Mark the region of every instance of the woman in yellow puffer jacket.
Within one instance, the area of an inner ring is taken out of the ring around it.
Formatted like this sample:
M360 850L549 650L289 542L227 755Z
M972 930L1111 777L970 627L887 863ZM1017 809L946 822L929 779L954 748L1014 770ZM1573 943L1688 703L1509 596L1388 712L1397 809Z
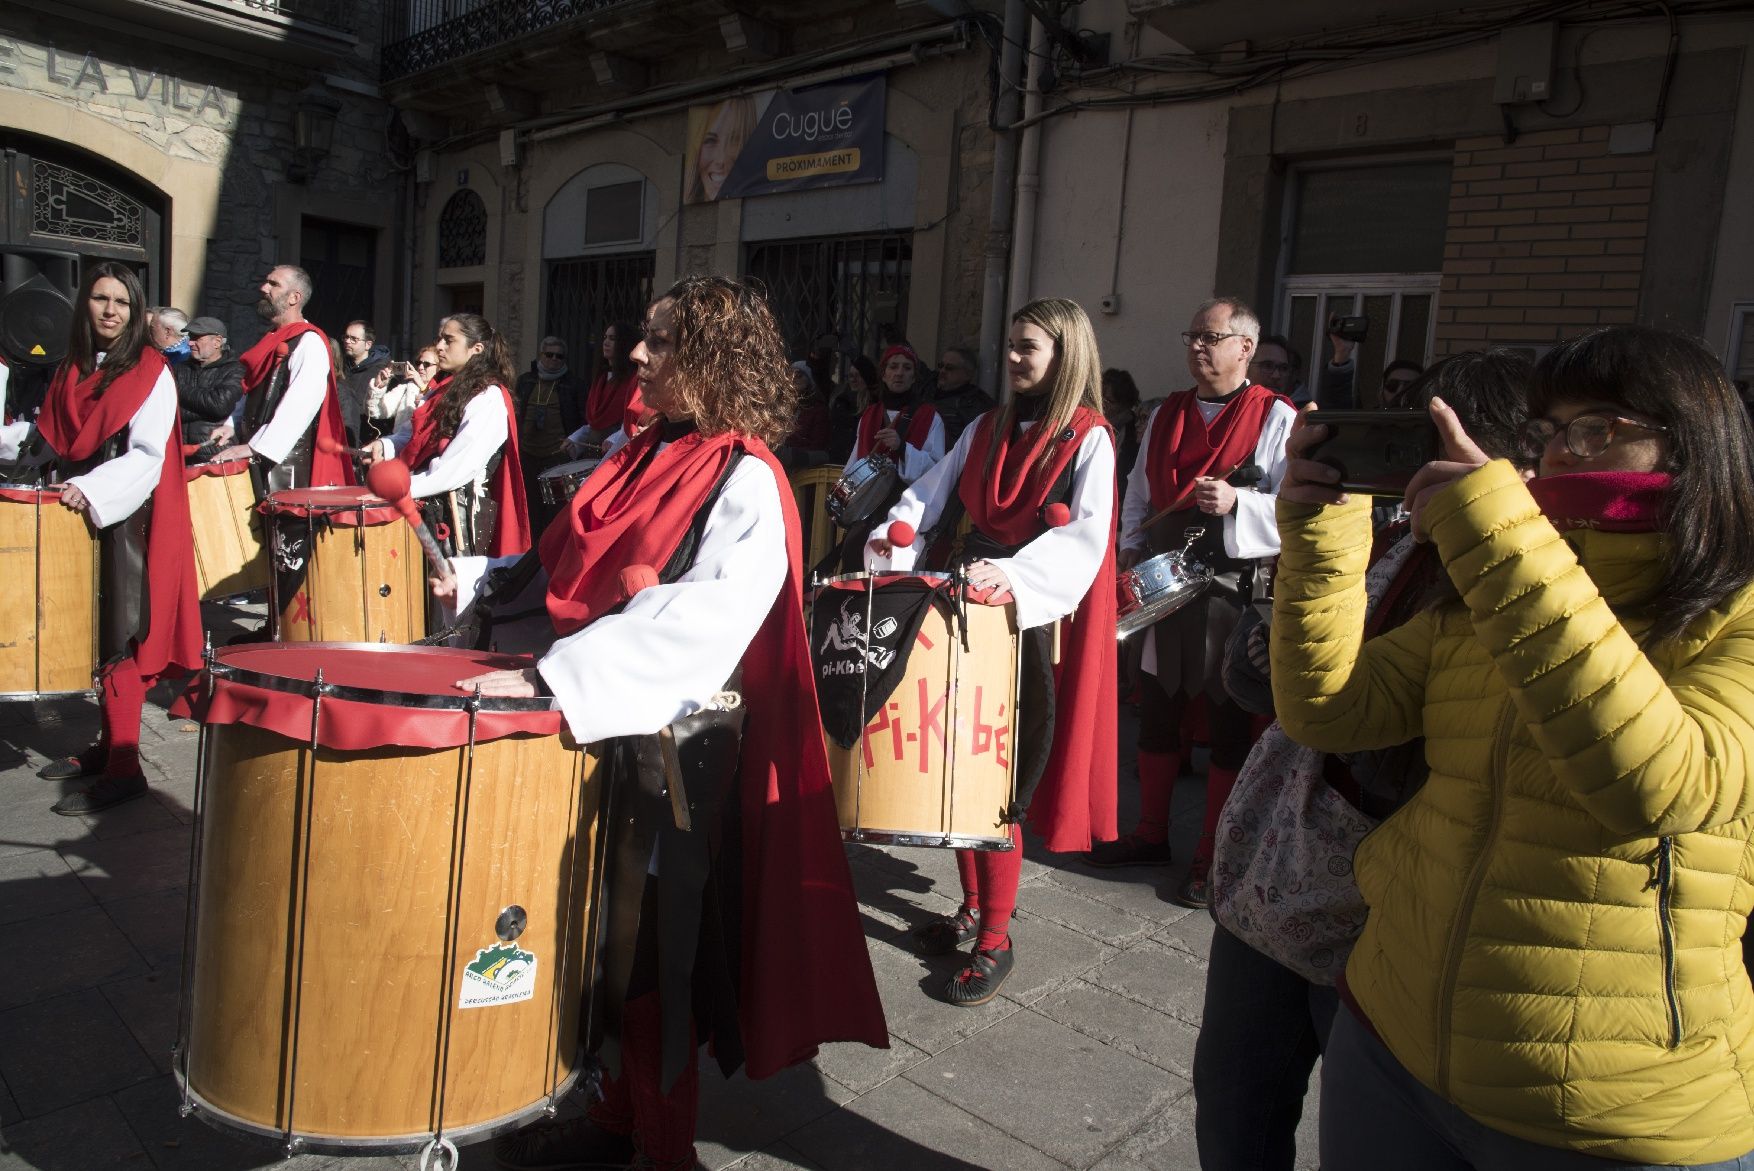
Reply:
M1370 1168L1499 1169L1674 1165L1754 1169L1754 1001L1739 945L1754 898L1754 436L1713 355L1677 334L1615 326L1558 346L1537 364L1526 432L1539 476L1527 486L1507 461L1488 462L1442 403L1432 405L1447 457L1424 468L1409 489L1417 530L1433 540L1460 598L1365 644L1363 580L1370 545L1369 500L1339 494L1333 469L1307 457L1322 434L1317 413L1300 418L1278 510L1282 544L1272 630L1272 676L1279 719L1297 741L1328 752L1376 748L1424 735L1431 776L1423 790L1359 846L1354 869L1371 913L1344 975L1342 1010L1324 1059L1321 1141L1324 1171Z

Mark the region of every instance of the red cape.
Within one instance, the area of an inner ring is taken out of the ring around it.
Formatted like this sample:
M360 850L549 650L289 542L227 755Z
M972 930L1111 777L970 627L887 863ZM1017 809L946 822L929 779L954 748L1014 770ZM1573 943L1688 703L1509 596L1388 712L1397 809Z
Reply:
M488 555L497 557L523 554L531 547L531 536L516 425L516 411L509 391L496 383L491 389L499 392L505 405L508 431L501 458L489 481L488 490L497 507L494 531L490 539ZM445 380L436 383L413 413L411 438L407 446L399 455L412 471L418 471L448 447L452 437L439 434L439 415ZM490 393L485 387L480 393Z
M317 415L316 442L312 451L311 486L351 485L355 482L351 458L345 454L346 436L341 416L335 371L330 361L325 399ZM286 360L295 341L305 333L315 333L322 342L327 356L330 341L320 328L308 321L296 321L275 329L238 357L244 369L243 387L246 396L268 379L277 365ZM324 451L324 436L331 441L334 450Z
M1225 478L1252 459L1262 429L1275 403L1290 401L1264 386L1252 383L1222 408L1209 427L1199 409L1196 390L1190 389L1169 396L1156 412L1146 456L1151 505L1154 512L1187 502L1197 477Z
M803 618L803 565L800 519L784 473L763 442L745 435L685 436L643 461L661 441L661 428L653 427L610 456L543 535L538 552L550 575L548 609L559 634L570 634L621 601L620 570L635 564L663 568L737 449L765 464L773 477L785 524L789 571L774 604L743 658L743 693L751 698L739 759L744 854L740 1020L749 1077L760 1078L812 1057L824 1041L857 1041L886 1049L888 1037L839 832Z
M177 421L174 415L164 441L165 456L151 499L152 511L145 538L148 605L145 636L137 640L133 654L142 677L190 674L201 668L203 639L190 516ZM75 462L92 458L106 441L124 429L151 393L166 365L161 355L149 347L143 349L137 364L97 395L103 367L80 379L70 363L64 363L49 389L36 425L45 440L58 455Z
M623 379L615 380L608 371L600 372L588 388L585 406L585 419L589 427L606 432L625 427L631 435L643 412L643 399L638 389L637 368L631 370Z
M874 403L861 414L854 453L855 458L862 458L871 452L876 433L887 425L887 408L881 403ZM914 406L908 431L902 438L905 443L919 449L923 449L933 421L937 416L937 412L930 404L921 403Z
M1074 613L1064 621L1056 680L1054 737L1048 764L1028 809L1029 824L1054 852L1086 851L1094 841L1117 837L1117 721L1115 510L1112 514L1103 561ZM1068 426L1051 435L1039 424L1020 436L993 437L1003 409L990 410L978 420L957 490L974 527L1005 545L1017 546L1043 534L1049 528L1041 514L1049 491L1074 458L1092 427L1114 434L1103 416L1088 408L1078 408ZM988 451L998 444L990 474L987 469Z

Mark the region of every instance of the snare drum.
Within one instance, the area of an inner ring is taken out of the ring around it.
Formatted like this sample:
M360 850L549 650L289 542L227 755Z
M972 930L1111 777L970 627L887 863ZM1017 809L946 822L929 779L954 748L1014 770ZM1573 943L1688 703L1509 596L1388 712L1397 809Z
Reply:
M315 641L411 643L427 636L425 558L414 530L392 506L358 485L284 490L272 493L266 506L273 528L278 638L282 641Z
M874 518L880 510L886 508L900 486L900 472L894 460L886 454L879 452L868 456L847 469L831 490L827 502L828 514L844 529Z
M260 520L255 511L256 501L248 458L197 464L184 469L187 483L199 593L204 600L265 589L268 585L269 567L259 530Z
M60 506L60 488L0 484L0 577L10 584L0 592L0 698L31 699L89 693L99 653L98 596L99 547L83 516Z
M1153 625L1201 595L1210 585L1213 574L1206 566L1189 560L1178 550L1152 557L1120 575L1118 584L1119 604L1116 639L1124 639Z
M820 689L843 686L854 676L861 690L878 685L894 654L905 656L905 668L850 748L827 736L827 749L844 840L902 845L1003 850L1012 848L1009 826L1001 820L1014 798L1019 639L1014 606L962 605L949 578L933 574L873 576L861 574L829 579L816 591L812 603L812 657ZM901 591L932 594L917 632L907 646L883 643L896 633L895 605L911 610Z
M564 509L584 481L602 461L600 456L556 465L541 472L538 477L538 485L542 502L554 509Z
M288 1149L383 1154L478 1138L537 1115L567 1092L578 1076L579 1007L590 969L596 894L594 851L600 795L595 758L568 737L551 699L481 699L477 705L449 682L529 660L453 649L324 644L256 644L219 650L210 662L195 806L195 873L175 1068L186 1106L222 1128L281 1139Z

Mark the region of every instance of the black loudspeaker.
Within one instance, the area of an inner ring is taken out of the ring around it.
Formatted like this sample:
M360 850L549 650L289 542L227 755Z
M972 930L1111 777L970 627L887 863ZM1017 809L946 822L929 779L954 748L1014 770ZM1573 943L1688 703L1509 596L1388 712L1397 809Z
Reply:
M80 255L74 252L7 248L0 251L0 352L9 363L28 366L53 367L65 356L79 282ZM142 312L145 307L135 307L135 312Z

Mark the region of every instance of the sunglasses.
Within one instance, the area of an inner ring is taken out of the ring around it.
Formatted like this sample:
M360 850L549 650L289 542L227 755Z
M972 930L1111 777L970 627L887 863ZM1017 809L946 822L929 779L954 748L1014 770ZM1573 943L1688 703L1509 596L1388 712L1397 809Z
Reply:
M418 369L429 369L437 367L437 361L418 361L413 364Z
M564 352L560 351L543 351L541 356L545 358L556 359L562 359L566 356Z

